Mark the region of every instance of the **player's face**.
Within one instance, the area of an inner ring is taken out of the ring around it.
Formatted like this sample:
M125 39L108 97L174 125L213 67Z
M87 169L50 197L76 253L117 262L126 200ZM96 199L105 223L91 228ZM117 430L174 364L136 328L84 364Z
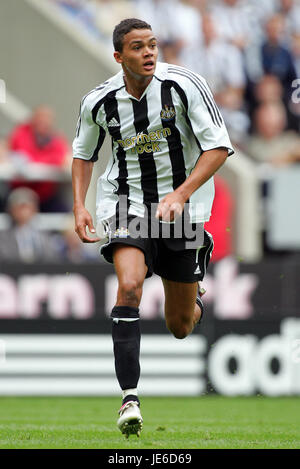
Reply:
M115 52L114 57L118 63L122 64L124 71L137 78L150 77L154 74L158 55L157 42L151 30L145 29L134 29L125 35L123 41L123 48L122 52Z

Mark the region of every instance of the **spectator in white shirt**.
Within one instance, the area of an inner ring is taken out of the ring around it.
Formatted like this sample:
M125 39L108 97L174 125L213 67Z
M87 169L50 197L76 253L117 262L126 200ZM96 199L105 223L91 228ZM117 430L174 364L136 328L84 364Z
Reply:
M152 25L153 31L159 42L164 56L159 59L174 63L183 64L191 46L195 44L199 45L202 40L201 16L197 9L187 4L183 3L178 0L137 0L137 16Z
M240 0L222 0L224 1L213 6L211 10L217 26L220 37L225 41L229 42L243 51L248 44L253 33L250 26L250 18L243 4Z
M39 230L36 223L36 216L39 210L39 202L37 194L29 188L21 187L12 191L9 196L7 202L7 210L10 217L11 225L9 228L0 232L0 261L5 263L18 262L30 263L39 262L54 262L59 260L58 253L53 239L49 233Z
M243 65L243 59L242 54L238 48L231 44L222 41L217 32L215 21L211 15L205 14L202 22L203 44L201 45L195 43L189 58L184 64L186 66L203 76L208 82L217 100L218 100L218 94L221 93L229 87L243 91L246 81Z
M189 59L184 65L203 76L207 81L212 90L217 103L221 108L224 119L228 127L233 140L236 143L243 139L248 130L250 124L247 116L243 108L243 97L246 84L246 78L243 66L243 56L240 50L232 44L223 41L219 38L213 17L207 14L202 17L202 21L203 45L199 47L196 43Z
M290 36L297 33L300 34L300 4L294 0L279 0L279 10L285 17L286 26L288 35Z

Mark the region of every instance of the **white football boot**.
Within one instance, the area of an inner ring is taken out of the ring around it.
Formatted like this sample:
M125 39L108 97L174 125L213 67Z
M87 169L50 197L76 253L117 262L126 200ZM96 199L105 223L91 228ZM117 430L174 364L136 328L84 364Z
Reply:
M120 408L119 413L120 416L117 422L117 425L121 432L128 438L130 434L135 434L139 438L143 425L143 421L138 403L137 401L128 401Z

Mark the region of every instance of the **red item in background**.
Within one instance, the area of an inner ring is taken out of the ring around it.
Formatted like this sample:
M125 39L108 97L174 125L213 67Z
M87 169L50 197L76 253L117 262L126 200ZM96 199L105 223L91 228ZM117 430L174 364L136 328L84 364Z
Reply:
M215 196L212 209L212 214L209 222L205 223L205 229L212 234L214 241L214 248L211 260L214 261L218 261L232 253L232 245L231 230L233 206L233 199L228 184L219 176L214 176L215 184Z
M68 143L64 138L58 135L54 135L50 137L48 142L41 146L38 145L33 129L30 123L17 126L10 138L10 149L13 151L22 153L26 155L29 163L33 163L49 165L59 168L63 167L68 150ZM36 182L19 181L12 181L12 187L26 186L34 190L39 196L41 202L46 201L55 194L57 185L56 183L50 181Z
M38 146L36 140L31 124L22 124L15 129L12 134L10 140L10 147L13 151L25 153L27 156L29 161L33 163L37 163L62 167L64 163L66 155L68 152L68 144L63 137L54 134L49 140L49 142L42 146Z

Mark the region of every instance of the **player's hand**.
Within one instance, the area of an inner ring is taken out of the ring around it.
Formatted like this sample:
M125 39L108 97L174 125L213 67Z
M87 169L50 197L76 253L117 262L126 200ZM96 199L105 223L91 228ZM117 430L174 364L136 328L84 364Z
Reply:
M83 206L78 208L74 208L75 224L75 231L78 235L82 242L87 243L94 243L102 240L99 237L93 238L87 235L87 227L92 234L97 233L94 227L92 218L89 212Z
M176 220L182 214L184 207L185 201L183 197L174 191L174 192L168 194L162 199L158 205L156 213L156 218L167 222L171 222Z

